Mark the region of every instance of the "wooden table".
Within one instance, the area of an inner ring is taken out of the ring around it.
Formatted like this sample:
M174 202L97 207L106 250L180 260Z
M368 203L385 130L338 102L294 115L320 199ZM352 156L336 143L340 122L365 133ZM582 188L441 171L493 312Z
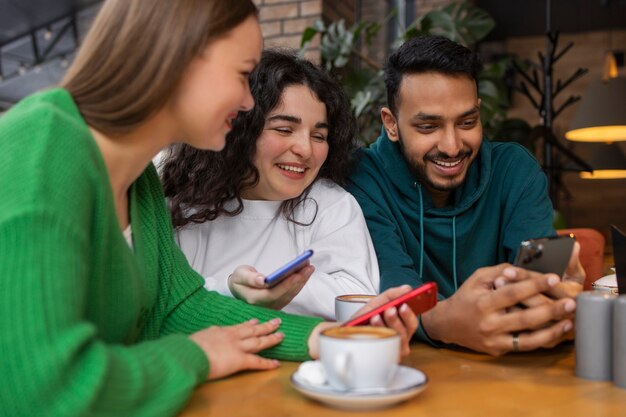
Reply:
M273 416L343 416L348 415L371 416L375 415L417 417L473 416L482 417L536 417L544 416L573 417L626 416L626 389L618 388L611 383L584 380L574 376L574 349L572 344L554 349L523 354L512 354L499 358L467 352L433 348L420 344L415 344L410 355L403 363L423 371L429 376L429 384L425 391L410 400L387 409L369 412L352 412L333 409L308 399L296 391L290 384L290 377L299 364L286 362L278 370L240 374L220 381L205 384L197 389L181 416L187 417L198 416Z

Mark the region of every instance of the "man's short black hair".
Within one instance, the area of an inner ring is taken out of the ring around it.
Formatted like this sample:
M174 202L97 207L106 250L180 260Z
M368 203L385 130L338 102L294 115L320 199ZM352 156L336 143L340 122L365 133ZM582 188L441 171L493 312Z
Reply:
M397 102L399 95L399 89L403 75L430 72L441 73L451 75L465 75L476 81L482 66L478 55L466 47L442 36L429 35L413 38L407 41L389 57L384 70L388 106L394 115L397 115Z

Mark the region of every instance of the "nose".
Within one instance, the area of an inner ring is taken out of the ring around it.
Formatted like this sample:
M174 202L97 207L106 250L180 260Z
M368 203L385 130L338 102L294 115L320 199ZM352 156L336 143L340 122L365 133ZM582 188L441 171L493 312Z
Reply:
M250 90L249 85L246 85L244 97L240 107L240 110L245 112L249 111L254 107L255 103L255 102Z
M454 127L449 127L443 130L443 135L438 144L438 150L443 153L452 158L456 157L463 148L463 142L461 136L461 132L458 132Z
M312 152L312 147L310 138L308 132L298 135L294 135L294 141L291 147L291 151L296 155L302 159L306 160L311 156Z

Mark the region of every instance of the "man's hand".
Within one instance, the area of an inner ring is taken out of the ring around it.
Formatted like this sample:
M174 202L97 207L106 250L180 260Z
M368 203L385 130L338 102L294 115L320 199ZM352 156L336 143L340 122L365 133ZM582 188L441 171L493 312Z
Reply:
M575 299L578 294L583 291L583 284L585 280L586 274L579 260L580 248L580 244L575 242L569 262L562 281L553 287L544 294L538 294L523 301L522 304L527 307L535 307L540 305L553 303L555 299L565 299L563 298ZM575 335L574 330L570 330L562 339L574 340ZM575 317L574 311L565 317L574 321ZM514 307L508 310L511 312L519 307ZM550 322L543 326L544 327L554 323Z
M228 279L228 285L230 290L234 297L245 301L250 304L260 306L277 310L281 309L291 302L294 297L300 292L314 271L313 265L309 265L292 274L273 288L266 288L264 281L265 277L250 266L238 266L233 273Z
M586 274L579 260L580 244L575 242L569 262L562 281L553 287L544 294L538 294L527 299L522 302L523 306L533 307L552 302L555 299L569 298L574 299L583 289L583 284L585 280ZM573 313L571 316L573 320Z
M459 289L453 296L441 302L432 310L422 315L422 325L431 338L448 343L452 343L497 356L513 350L533 350L540 347L551 347L561 342L573 327L572 319L567 318L575 310L575 301L568 297L524 309L510 309L519 303L534 296L550 292L561 282L555 274L541 274L503 264L497 266L478 269Z

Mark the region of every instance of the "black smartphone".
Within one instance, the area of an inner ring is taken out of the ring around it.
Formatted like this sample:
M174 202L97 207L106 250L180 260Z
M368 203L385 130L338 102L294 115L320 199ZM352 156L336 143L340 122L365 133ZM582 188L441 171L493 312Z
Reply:
M313 254L313 250L308 250L303 253L278 269L265 277L265 284L268 289L276 285L289 276L295 272L303 268L309 264L309 259Z
M515 260L514 265L530 270L543 273L553 273L558 275L562 278L564 274L571 256L575 240L574 234L558 236L526 240L521 242Z

